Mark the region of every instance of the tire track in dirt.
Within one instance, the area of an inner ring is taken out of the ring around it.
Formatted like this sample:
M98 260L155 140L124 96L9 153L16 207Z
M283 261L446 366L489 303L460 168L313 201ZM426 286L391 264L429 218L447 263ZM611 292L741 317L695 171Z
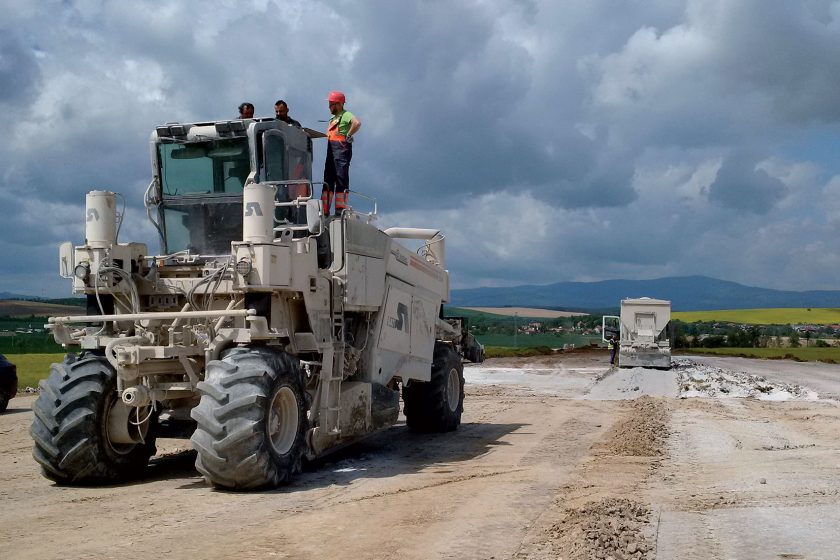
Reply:
M675 434L669 441L668 458L650 487L651 498L661 505L662 517L658 543L663 556L689 559L720 560L736 557L768 558L808 551L807 558L835 558L836 554L823 555L825 550L836 550L837 539L824 531L837 516L840 491L836 475L837 423L840 411L836 403L799 401L777 402L746 398L723 398L712 401L702 398L675 401L671 424Z
M469 401L461 428L449 434L415 435L401 424L308 467L289 487L250 494L222 492L208 488L192 468L193 456L176 440L165 440L148 476L134 483L104 488L58 488L41 478L31 457L30 411L0 416L0 473L7 479L0 491L5 513L0 510L0 559L101 558L112 556L230 558L322 558L426 560L430 558L566 558L694 558L701 559L801 557L834 558L840 542L835 534L840 518L840 468L838 464L840 409L837 402L809 401L782 402L715 398L621 400L647 391L618 391L613 400L587 399L584 386L604 369L571 356L551 357L560 392L551 395L528 386L479 385L466 387ZM580 372L580 365L592 366L589 378Z
M642 498L644 484L662 461L668 436L669 406L665 400L645 396L633 401L624 401L623 410L600 440L592 444L592 457L577 468L574 474L575 482L564 487L555 497L552 506L546 509L523 540L514 558L539 560L553 558L568 560L589 560L596 559L633 560L650 559L655 557L656 517L653 507Z

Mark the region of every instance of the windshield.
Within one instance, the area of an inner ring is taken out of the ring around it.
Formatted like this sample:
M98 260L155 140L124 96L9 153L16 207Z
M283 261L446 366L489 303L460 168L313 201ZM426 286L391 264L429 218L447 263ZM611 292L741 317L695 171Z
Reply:
M162 192L161 217L166 252L171 253L186 250L198 255L221 255L230 253L230 242L241 238L242 228L242 194L244 184L250 172L250 163L247 138L238 138L209 140L184 144L172 143L161 143L157 147Z
M183 200L171 200L162 204L163 226L167 253L173 253L185 250L198 255L225 255L231 252L231 241L239 240L242 235L242 205L241 196L236 199L229 198L193 200L188 202Z
M214 193L241 194L250 169L247 138L243 138L220 139L185 144L165 143L158 144L158 153L162 191L163 197Z
M186 250L193 254L212 256L230 254L232 241L240 241L242 237L242 200L244 185L251 171L250 143L247 137L210 139L186 143L161 141L155 148L158 162L161 193L159 216L164 245L164 252L170 254ZM275 211L276 224L305 225L306 221L305 207L285 204L311 196L311 153L307 148L307 137L296 130L286 131L270 128L258 132L255 141L255 181L277 185L276 200L282 204Z

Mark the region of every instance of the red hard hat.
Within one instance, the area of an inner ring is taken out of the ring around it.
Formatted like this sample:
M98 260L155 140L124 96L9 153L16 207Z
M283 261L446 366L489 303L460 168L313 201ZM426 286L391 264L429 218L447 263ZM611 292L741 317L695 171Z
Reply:
M329 93L327 101L334 102L345 103L346 101L345 95L340 91L333 91Z

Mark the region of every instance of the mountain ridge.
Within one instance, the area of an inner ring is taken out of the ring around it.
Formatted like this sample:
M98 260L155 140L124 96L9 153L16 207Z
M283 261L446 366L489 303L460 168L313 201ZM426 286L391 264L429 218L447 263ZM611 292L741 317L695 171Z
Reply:
M592 282L561 282L545 285L522 285L513 287L452 289L450 305L457 307L481 306L492 307L514 306L558 308L593 309L617 308L623 298L649 297L670 300L674 311L700 311L722 309L749 309L753 308L812 307L825 308L840 307L840 290L819 290L797 291L755 287L699 275L679 277L669 277L647 280L607 280Z
M508 287L483 287L451 290L449 305L455 307L496 307L513 306L581 310L594 310L617 309L624 298L648 297L670 300L674 311L701 311L725 309L780 308L791 307L840 308L840 290L808 290L804 291L780 290L750 286L700 275L641 280L614 279L591 282L561 282L543 285L530 284ZM50 303L72 303L68 299L54 300L5 292L0 292L0 300L26 300Z

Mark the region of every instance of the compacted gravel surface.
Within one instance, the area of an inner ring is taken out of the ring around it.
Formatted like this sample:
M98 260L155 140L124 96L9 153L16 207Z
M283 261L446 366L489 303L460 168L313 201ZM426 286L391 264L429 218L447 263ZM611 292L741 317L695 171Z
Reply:
M676 358L672 370L608 369L606 352L583 352L536 358L496 359L468 367L464 421L456 432L433 435L411 434L402 423L308 466L291 485L274 491L234 493L211 490L193 468L195 457L185 440L161 440L145 479L99 488L60 487L43 478L31 456L32 396L19 396L0 420L0 559L84 558L400 558L669 559L838 558L840 536L840 366L736 359Z

